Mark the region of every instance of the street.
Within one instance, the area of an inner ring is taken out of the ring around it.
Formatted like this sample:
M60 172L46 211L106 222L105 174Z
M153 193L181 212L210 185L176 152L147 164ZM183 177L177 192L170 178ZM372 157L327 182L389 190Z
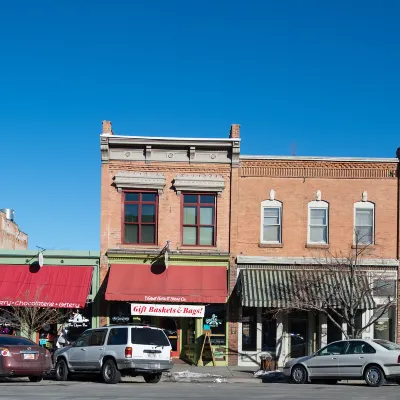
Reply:
M193 399L228 399L232 400L239 399L279 399L292 400L316 398L320 400L327 399L379 399L399 399L400 387L396 385L389 385L378 388L369 388L363 385L340 384L336 386L322 385L296 385L283 383L279 384L254 384L250 379L249 383L239 383L209 384L203 383L197 384L175 383L165 382L155 385L151 385L137 382L121 383L117 385L106 385L102 383L84 382L65 382L45 381L41 383L31 383L27 381L19 381L0 383L0 399L25 400L29 398L33 400L59 399L72 400L76 399L83 400L112 399L119 400L146 399L172 399L176 400Z

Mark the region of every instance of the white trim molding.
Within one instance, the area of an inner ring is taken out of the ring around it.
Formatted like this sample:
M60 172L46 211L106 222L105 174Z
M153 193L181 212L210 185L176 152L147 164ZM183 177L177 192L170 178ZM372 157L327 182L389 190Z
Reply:
M321 193L318 189L316 196L317 200L308 203L308 216L307 239L307 244L329 244L329 203L325 201L321 200ZM326 241L319 241L317 242L311 241L311 214L312 210L317 210L315 209L321 210L319 209L325 210L325 225L321 225L322 228L326 227Z
M353 243L354 245L358 244L365 245L373 245L375 242L375 205L373 202L367 201L367 196L366 192L364 192L362 197L363 197L362 201L361 201L354 203L354 214L353 219L354 217L353 224L354 229L353 238ZM372 212L372 233L371 237L372 239L371 243L364 243L361 239L361 242L359 239L357 244L356 231L356 214L357 210L371 210Z
M297 265L322 265L325 263L329 263L329 259L321 258L321 259L309 257L277 257L257 256L253 256L237 255L237 264L257 264L259 265L263 264L270 265L290 265L288 266ZM399 261L395 259L372 259L364 258L359 260L358 261L359 265L367 266L386 267L393 267L397 268L399 265ZM344 260L337 259L340 261L346 262L345 258ZM244 268L239 265L238 268Z
M166 184L166 179L164 173L146 172L136 172L120 171L114 176L113 180L115 185L119 192L123 191L125 189L150 189L157 190L159 194L161 194Z
M177 174L173 182L173 186L176 188L176 192L179 196L183 192L214 192L220 195L225 188L225 181L224 177L220 175L210 174Z
M282 202L272 199L275 195L275 193L272 189L273 195L270 194L270 200L266 200L261 203L261 211L260 232L260 244L282 244ZM279 241L272 241L264 240L264 209L278 209L278 217L279 223L274 226L279 226Z

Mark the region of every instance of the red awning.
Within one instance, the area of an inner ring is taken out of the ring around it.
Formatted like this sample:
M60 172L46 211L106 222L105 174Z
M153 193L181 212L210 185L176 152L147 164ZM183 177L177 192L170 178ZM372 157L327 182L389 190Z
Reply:
M162 302L207 303L225 303L227 299L227 271L225 267L205 266L170 266L167 269L149 265L133 265L115 264L111 266L106 293L106 300L129 301Z
M83 266L46 266L36 269L26 265L0 265L0 306L30 306L35 305L43 307L64 308L80 308L85 306L91 285L93 267Z

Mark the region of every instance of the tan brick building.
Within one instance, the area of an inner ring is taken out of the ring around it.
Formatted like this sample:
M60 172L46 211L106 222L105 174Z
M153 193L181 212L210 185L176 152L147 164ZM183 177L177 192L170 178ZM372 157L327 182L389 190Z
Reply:
M17 250L26 250L28 247L28 235L20 230L18 226L14 220L14 211L10 209L4 209L0 211L0 249Z
M230 262L229 249L230 198L232 173L239 165L239 139L235 138L236 133L234 125L230 138L217 139L166 138L113 135L110 122L104 120L101 138L102 172L101 197L101 276L107 306L103 311L103 324L107 317L110 322L127 321L133 318L162 327L168 331L173 348L173 356L192 362L198 362L200 342L204 327L211 327L212 341L217 364L224 365L228 363L227 300L227 281ZM210 362L206 355L199 364Z
M397 278L399 243L398 228L398 159L306 157L241 156L237 182L232 182L232 202L238 211L231 216L231 256L237 261L231 265L231 276L250 280L256 289L252 299L242 300L236 317L239 323L232 322L231 330L238 333L237 338L231 337L231 345L238 344L238 364L243 365L259 364L259 357L264 351L275 354L281 365L289 358L310 354L325 343L342 338L342 334L322 315L300 312L289 314L281 313L273 320L267 309L275 306L274 300L257 298L257 292L270 291L272 277L279 280L283 271L306 269L317 260L328 262L337 257L346 257L355 252L354 248L369 245L361 262L366 271L384 271L386 279L394 283ZM372 326L363 333L364 337L379 337L396 341L397 321L395 310L391 311L382 317L376 329ZM365 309L360 317L364 323L373 314ZM363 237L356 241L355 232L363 232ZM246 308L245 303L254 305Z

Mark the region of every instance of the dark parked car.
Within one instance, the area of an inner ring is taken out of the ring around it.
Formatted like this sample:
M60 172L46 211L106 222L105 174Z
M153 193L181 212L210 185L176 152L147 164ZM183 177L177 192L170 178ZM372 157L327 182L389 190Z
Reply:
M40 382L43 378L43 376L51 371L52 367L52 363L51 356L48 350L41 347L35 343L23 337L6 335L0 335L0 377L28 377L31 382Z

